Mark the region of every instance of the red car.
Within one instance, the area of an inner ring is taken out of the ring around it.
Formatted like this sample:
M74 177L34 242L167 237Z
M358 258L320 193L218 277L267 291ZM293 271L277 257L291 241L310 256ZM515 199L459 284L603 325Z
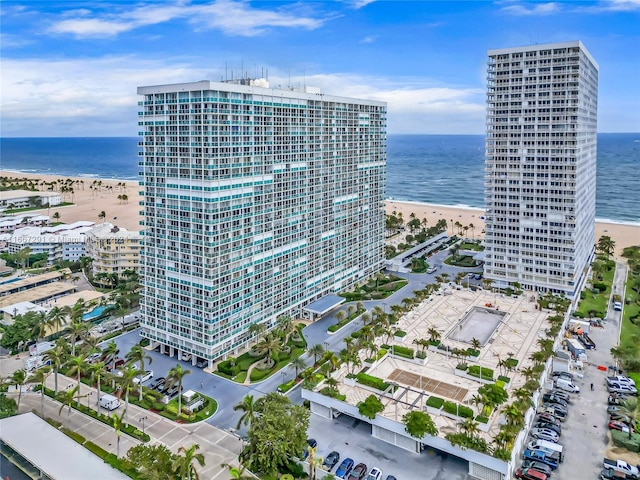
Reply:
M623 431L621 432L628 433L629 431L629 427L624 423L620 421L613 420L611 421L610 421L608 425L609 429Z
M362 463L359 463L351 472L347 480L360 480L365 476L367 472L367 468L366 464Z
M518 469L515 473L515 477L519 479L528 480L547 480L548 476L544 473L537 470L529 469Z

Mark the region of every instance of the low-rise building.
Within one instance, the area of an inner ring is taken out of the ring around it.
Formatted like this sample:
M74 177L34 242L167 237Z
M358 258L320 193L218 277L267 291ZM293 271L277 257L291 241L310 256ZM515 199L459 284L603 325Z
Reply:
M18 215L10 215L0 218L0 234L13 233L18 228L29 226L47 226L50 221L50 217L46 215L32 214L22 214Z
M86 255L92 259L92 269L94 278L99 279L101 274L117 274L120 278L126 270L130 270L140 273L140 254L142 239L141 231L130 231L106 222L88 231L86 235Z
M21 208L55 206L62 203L62 197L60 192L46 192L22 190L7 190L5 191L0 191L0 208L4 208L12 210Z

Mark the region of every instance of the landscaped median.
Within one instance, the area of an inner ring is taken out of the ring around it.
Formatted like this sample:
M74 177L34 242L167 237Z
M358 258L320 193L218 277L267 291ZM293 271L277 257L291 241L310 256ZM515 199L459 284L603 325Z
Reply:
M347 315L342 319L339 311L337 315L336 315L338 319L338 323L330 326L327 330L329 334L333 334L357 318L365 312L365 308L359 308L352 313Z

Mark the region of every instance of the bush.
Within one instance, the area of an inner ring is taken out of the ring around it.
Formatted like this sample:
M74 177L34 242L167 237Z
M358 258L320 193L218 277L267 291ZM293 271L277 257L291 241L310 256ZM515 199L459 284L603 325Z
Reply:
M442 407L445 402L442 398L434 396L430 396L427 401L426 404L427 406L438 409Z
M379 390L384 391L391 385L377 377L363 373L359 373L356 377L357 381L362 384Z
M90 441L86 441L84 444L85 449L86 448L96 455L103 459L107 456L108 452L101 447L97 445Z
M63 427L62 431L69 437L76 441L77 443L82 444L86 441L85 437L78 433Z
M487 424L489 420L490 419L486 416L482 415L477 415L479 416L476 416L475 420L480 423Z
M231 362L230 360L226 360L224 361L219 363L217 368L219 372L230 376L234 376L233 371L231 366Z
M506 384L510 383L511 378L501 375L499 376L498 377L498 381L504 382L504 384ZM483 372L484 374L484 371Z
M469 366L465 363L461 362L456 365L456 369L466 371L468 367Z
M406 336L406 332L402 330L397 330L394 334L395 338L396 337L402 338Z
M612 438L614 445L619 447L623 447L632 452L640 452L640 433L634 433L630 439L628 434L620 431L615 430L611 430Z
M407 358L412 359L414 358L414 350L411 348L395 345L397 346L393 346L393 354L396 355Z
M474 415L472 410L468 407L454 403L455 402L444 401L444 411L450 414L465 418L473 418Z
M600 292L604 292L606 291L608 287L607 284L599 282L593 285L593 288L598 290Z
M492 369L485 367L481 367L477 365L473 365L468 370L468 374L475 377L490 381L493 381L493 377L494 373Z

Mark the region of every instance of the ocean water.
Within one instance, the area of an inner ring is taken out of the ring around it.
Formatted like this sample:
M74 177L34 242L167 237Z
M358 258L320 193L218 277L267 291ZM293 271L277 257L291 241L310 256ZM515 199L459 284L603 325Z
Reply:
M388 135L387 196L392 199L458 206L483 207L484 158L484 135ZM130 180L138 180L138 138L0 138L0 169L34 173ZM640 133L598 134L597 195L596 215L600 219L622 222L640 222Z

